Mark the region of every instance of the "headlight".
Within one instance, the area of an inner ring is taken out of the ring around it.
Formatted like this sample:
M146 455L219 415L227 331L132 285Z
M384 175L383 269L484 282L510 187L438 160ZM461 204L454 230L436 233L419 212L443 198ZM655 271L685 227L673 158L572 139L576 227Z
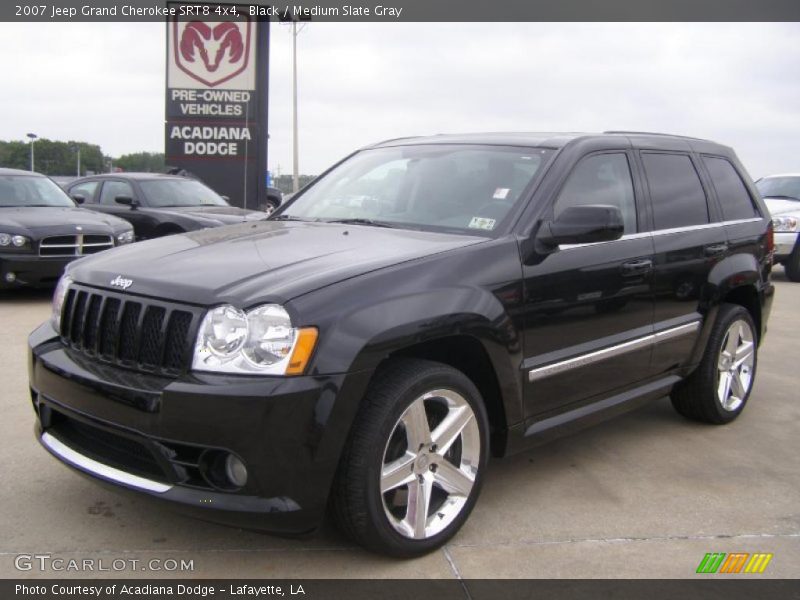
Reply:
M794 232L798 231L798 224L800 221L797 217L789 216L777 216L772 219L774 230L776 232Z
M30 245L30 240L28 237L21 235L16 235L4 233L0 233L0 247L8 247L20 249Z
M51 323L56 332L60 332L61 324L61 314L63 309L63 305L70 285L73 281L69 275L63 275L60 279L55 289L52 304L52 308Z
M120 245L130 243L134 241L134 230L129 230L117 235L117 243Z
M289 314L277 304L268 304L254 308L246 313L229 305L218 306L207 313L200 326L194 351L193 370L245 374L298 375L303 373L315 346L317 338L317 328L293 328Z

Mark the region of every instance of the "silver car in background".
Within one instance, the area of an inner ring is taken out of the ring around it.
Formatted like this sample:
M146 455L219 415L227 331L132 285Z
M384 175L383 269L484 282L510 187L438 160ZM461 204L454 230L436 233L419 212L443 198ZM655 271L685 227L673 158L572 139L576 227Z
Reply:
M783 265L787 276L791 281L800 282L800 245L797 240L800 233L800 173L767 176L758 180L755 184L764 199L772 217L775 235L775 262Z

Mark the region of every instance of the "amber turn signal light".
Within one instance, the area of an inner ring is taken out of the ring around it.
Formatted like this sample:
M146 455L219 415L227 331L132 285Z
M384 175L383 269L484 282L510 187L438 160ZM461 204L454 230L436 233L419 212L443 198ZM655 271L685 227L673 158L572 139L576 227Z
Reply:
M300 328L297 333L297 340L286 370L286 375L302 375L312 355L315 348L318 336L318 330L314 327L309 327L305 328Z

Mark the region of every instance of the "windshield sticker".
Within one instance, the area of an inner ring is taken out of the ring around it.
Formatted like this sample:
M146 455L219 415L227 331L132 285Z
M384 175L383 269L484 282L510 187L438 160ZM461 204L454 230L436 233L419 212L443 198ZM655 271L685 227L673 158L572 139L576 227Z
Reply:
M497 188L494 193L493 195L493 199L497 199L502 200L506 199L511 189L507 188Z
M481 217L473 217L468 226L470 228L480 229L487 230L493 230L496 223L495 219Z

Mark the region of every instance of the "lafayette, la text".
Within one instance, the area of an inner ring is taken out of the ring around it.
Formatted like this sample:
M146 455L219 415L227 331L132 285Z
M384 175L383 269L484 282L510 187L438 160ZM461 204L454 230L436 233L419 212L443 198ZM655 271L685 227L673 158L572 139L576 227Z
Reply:
M400 18L404 8L381 5L371 7L365 6L343 5L339 7L317 6L306 7L297 5L282 7L249 5L249 16L276 17L280 18L299 17L371 17L369 16Z

